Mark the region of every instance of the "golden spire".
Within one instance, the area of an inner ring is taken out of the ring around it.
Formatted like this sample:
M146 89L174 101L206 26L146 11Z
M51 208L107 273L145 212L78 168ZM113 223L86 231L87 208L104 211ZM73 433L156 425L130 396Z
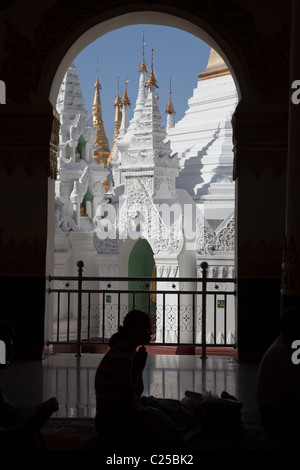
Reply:
M211 48L210 54L208 62L206 69L202 72L198 74L198 81L217 77L230 74L230 72L227 66L221 57L215 50Z
M118 82L117 95L114 101L114 107L119 107L121 104L121 100L119 96L119 76L118 78Z
M116 109L115 114L115 120L114 135L114 139L112 148L110 152L110 155L107 161L109 165L110 164L112 160L114 150L118 136L122 120L122 104L121 100L119 96L119 76L118 79L118 86L116 99L114 100L114 104L113 104Z
M127 85L129 81L129 79L128 81L126 76L125 86L125 90L123 95L121 99L122 106L126 105L131 106L131 103L128 96L127 91Z
M172 95L171 86L171 77L170 79L170 90L167 90L167 93L169 93L169 101L166 107L165 113L166 112L168 114L174 114L175 112L174 107L171 100L171 93Z
M122 102L119 96L119 76L118 79L118 85L117 94L116 98L114 102L114 107L116 108L115 115L115 127L114 138L116 141L116 138L118 134L119 128L121 124L122 118Z
M96 81L94 85L95 92L92 111L93 117L93 125L97 128L96 143L97 147L94 152L94 158L99 164L104 162L104 167L108 166L107 160L110 153L108 140L105 132L104 125L102 118L102 111L100 95L101 83L100 85L97 69L97 77Z
M144 39L144 31L142 32L143 36L143 56L142 63L139 68L138 71L141 72L148 72L148 68L145 62L144 53L144 48L145 44Z
M145 83L145 87L154 87L158 88L157 80L153 69L153 48L152 50L151 67L151 69L147 79Z

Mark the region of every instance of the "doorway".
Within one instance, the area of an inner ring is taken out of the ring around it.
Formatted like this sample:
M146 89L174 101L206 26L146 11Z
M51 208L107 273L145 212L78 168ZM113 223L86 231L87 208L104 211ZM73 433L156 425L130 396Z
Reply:
M128 277L139 277L141 278L146 277L152 277L154 272L154 265L153 252L151 247L147 240L141 238L136 243L133 248L129 257L128 266ZM137 293L134 295L129 293L128 305L129 311L134 308L150 313L153 309L153 302L148 294L144 293ZM150 286L150 282L141 280L128 281L128 289L134 291L145 290L149 290Z

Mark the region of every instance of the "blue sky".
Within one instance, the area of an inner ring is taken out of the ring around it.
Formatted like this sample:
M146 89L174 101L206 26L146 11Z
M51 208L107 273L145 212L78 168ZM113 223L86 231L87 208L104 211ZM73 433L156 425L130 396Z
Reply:
M114 127L114 111L113 103L117 93L118 77L120 81L119 89L121 94L124 90L126 77L129 81L127 89L131 104L129 111L129 121L132 116L138 91L139 74L138 69L142 60L143 37L142 33L144 30L145 46L145 61L150 71L151 59L151 50L154 49L154 69L158 83L159 106L164 125L166 121L165 108L169 98L167 91L170 87L170 77L172 84L172 100L176 113L175 118L176 122L183 117L188 107L188 101L197 85L197 74L204 70L207 64L210 50L209 46L198 38L179 29L169 27L152 25L135 25L118 29L103 36L92 43L80 53L74 61L77 68L86 110L89 111L88 118L92 116L92 105L94 94L94 85L96 78L98 62L99 78L102 87L101 91L102 115L107 136L112 146Z

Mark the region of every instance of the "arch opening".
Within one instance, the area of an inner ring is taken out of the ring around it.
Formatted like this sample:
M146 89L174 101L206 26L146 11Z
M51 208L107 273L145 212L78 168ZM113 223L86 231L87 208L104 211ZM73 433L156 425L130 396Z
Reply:
M69 65L82 50L95 39L107 33L124 26L124 22L128 25L133 24L148 23L153 24L155 18L155 24L160 24L166 26L176 27L184 30L204 40L213 47L221 56L224 60L233 76L233 79L236 85L238 100L240 100L242 94L240 85L232 66L224 55L224 53L214 39L210 36L205 31L189 22L178 18L174 16L155 12L151 12L150 16L147 17L147 12L141 12L138 14L127 14L104 22L91 28L74 43L65 55L58 68L52 83L50 98L51 104L55 107L58 93L58 89L61 84L62 79ZM218 176L216 175L214 182L218 182ZM225 223L220 229L224 229ZM213 229L218 228L217 224ZM92 215L96 215L95 210ZM85 204L87 199L83 200ZM224 258L226 260L226 252ZM227 220L226 223L231 221Z

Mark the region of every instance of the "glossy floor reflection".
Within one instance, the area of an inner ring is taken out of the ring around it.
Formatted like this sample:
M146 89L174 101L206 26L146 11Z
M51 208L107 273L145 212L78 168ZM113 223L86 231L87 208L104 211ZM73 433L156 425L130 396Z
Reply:
M95 407L94 379L97 367L103 355L99 354L84 354L80 359L71 354L53 354L40 361L23 361L10 363L7 368L0 371L0 387L14 405L22 409L24 413L28 413L33 406L53 396L57 397L60 407L55 417L95 417ZM219 394L224 390L240 399L243 403L242 416L245 422L259 422L259 416L255 401L255 393L257 365L253 364L238 364L233 357L209 356L205 361L198 356L160 355L149 355L144 375L145 395L153 395L159 397L179 399L183 397L186 390L200 392L204 389Z

